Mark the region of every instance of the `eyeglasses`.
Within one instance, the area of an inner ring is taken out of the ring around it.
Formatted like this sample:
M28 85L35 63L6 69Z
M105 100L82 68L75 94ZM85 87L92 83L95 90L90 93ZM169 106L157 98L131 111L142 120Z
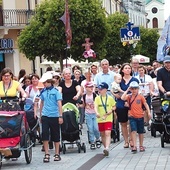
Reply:
M131 63L134 64L140 64L138 63Z
M7 74L3 75L3 77L10 77L12 75L8 75Z

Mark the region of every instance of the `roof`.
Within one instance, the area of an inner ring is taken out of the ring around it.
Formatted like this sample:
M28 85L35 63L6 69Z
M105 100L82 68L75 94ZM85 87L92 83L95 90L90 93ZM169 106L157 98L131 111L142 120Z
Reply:
M155 0L163 4L165 3L164 0ZM152 1L153 0L145 0L146 4L146 5Z

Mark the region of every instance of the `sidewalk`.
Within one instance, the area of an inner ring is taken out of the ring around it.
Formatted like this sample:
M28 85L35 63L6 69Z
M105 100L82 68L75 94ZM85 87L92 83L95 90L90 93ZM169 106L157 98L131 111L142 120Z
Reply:
M122 142L116 146L117 147L111 149L109 158L106 158L101 161L95 166L91 169L94 170L100 170L98 169L105 170L154 170L169 170L170 168L170 144L165 144L165 148L161 148L161 141L159 133L157 133L157 138L151 137L150 132L147 131L146 135L145 133L144 146L146 147L146 151L144 152L139 152L139 151L135 154L131 153L130 149L124 149L123 146L123 142Z
M87 152L85 154L82 150L80 154L75 146L73 149L67 149L66 154L61 154L62 161L58 162L53 161L54 149L50 151L51 158L49 163L43 163L43 158L44 154L41 150L41 145L37 145L33 149L33 156L31 164L26 164L24 155L24 151L18 161L10 161L12 160L7 161L3 160L2 169L7 170L13 170L11 169L20 170L67 170L65 169L74 170L90 170L88 169L97 170L170 170L170 144L165 144L165 148L161 148L161 143L160 136L157 132L157 138L151 137L150 132L145 133L144 145L146 148L146 152L139 152L139 151L135 154L131 154L130 148L124 149L123 146L124 143L122 139L118 142L111 144L110 151L110 155L107 159L102 155L103 147L99 148L101 149L91 150L89 148L89 143L88 145L86 126L84 125L82 130L83 134L81 137L82 141L86 143Z

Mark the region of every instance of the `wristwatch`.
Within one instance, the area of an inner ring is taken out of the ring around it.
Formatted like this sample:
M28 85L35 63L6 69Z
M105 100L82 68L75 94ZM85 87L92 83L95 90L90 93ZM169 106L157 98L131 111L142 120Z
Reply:
M61 116L60 114L59 118L63 118L62 114Z

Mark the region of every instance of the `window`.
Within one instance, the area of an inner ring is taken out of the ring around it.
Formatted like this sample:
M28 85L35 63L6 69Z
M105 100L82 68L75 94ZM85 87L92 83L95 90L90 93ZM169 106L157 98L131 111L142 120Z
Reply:
M153 8L152 9L152 13L156 14L158 11L159 10L155 7Z

